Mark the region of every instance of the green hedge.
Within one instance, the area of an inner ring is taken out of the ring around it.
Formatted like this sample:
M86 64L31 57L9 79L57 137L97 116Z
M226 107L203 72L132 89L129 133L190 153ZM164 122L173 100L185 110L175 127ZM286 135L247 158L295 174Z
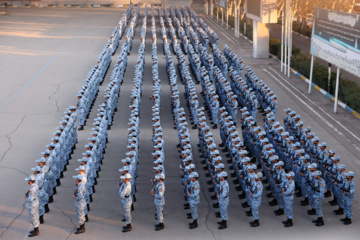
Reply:
M339 88L339 99L353 109L358 112L360 112L360 87L354 82L350 80L340 77ZM307 78L309 78L311 61L309 55L302 54L299 48L293 47L292 51L291 66L293 68ZM313 82L323 89L327 91L328 87L328 68L315 62L313 69ZM281 51L281 44L279 39L270 39L270 53L276 56L280 59ZM334 96L335 92L336 84L336 73L332 72L331 76L330 89L329 93Z

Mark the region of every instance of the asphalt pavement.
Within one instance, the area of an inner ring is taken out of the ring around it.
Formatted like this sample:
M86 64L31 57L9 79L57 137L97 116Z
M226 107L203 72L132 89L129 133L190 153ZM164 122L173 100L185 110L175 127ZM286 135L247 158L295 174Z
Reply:
M79 133L77 146L52 203L48 205L51 211L45 215L45 224L40 225L40 234L36 239L229 239L242 237L278 239L317 239L321 238L338 239L344 236L355 239L359 236L359 192L355 196L353 225L344 226L333 212L335 208L330 206L325 198L323 206L325 226L317 229L311 222L314 218L306 214L307 207L301 207L297 197L294 203L294 227L285 229L281 223L286 217L277 217L272 211L277 209L268 205L265 190L260 209L260 227L255 229L248 227L252 218L247 217L235 190L235 186L229 178L230 197L228 229L217 230L217 220L214 213L219 210L213 208L205 174L196 145L198 141L197 130L190 129L194 158L200 176L201 190L199 209L199 229L188 230L187 212L183 208L183 189L179 171L180 158L177 150L178 138L173 126L170 104L170 89L167 78L158 18L156 13L157 41L159 60L159 76L161 80L161 121L165 143L166 194L165 215L165 230L155 233L154 204L151 194L152 160L151 99L152 82L151 75L151 21L149 13L147 24L146 52L140 124L139 163L135 209L133 213L133 231L126 233L121 232L123 226L120 202L116 186L119 179L120 160L125 157L127 138L127 125L130 115L129 104L139 43L142 15L137 28L131 53L128 57L128 65L120 92L118 107L109 135L109 139L89 215L90 221L85 225L86 233L79 235L73 234L76 223L75 203L72 196L75 186L72 176L90 133L97 107L103 100L104 90L120 49L112 57L113 62L106 76L84 130ZM66 108L76 102L75 96L89 70L93 65L125 9L12 9L7 16L0 16L0 112L0 239L25 239L31 227L24 199L27 186L24 178L31 173L30 169L48 144ZM359 187L360 161L360 121L342 108L336 115L332 113L333 103L316 91L307 96L305 84L293 74L289 80L279 72L280 65L273 59L252 59L252 47L246 40L234 38L231 30L227 31L203 13L201 5L196 3L192 6L204 20L220 36L220 50L226 42L244 61L245 66L250 66L259 78L263 79L278 96L279 108L277 118L281 123L284 116L282 109L290 107L298 113L306 126L310 126L320 139L328 143L329 148L334 148L349 169L355 171L355 183ZM217 145L221 142L219 129L212 130ZM180 105L185 108L189 124L189 112L183 97ZM185 92L178 74L180 97ZM196 85L201 106L204 102L200 95L201 85ZM224 160L228 173L230 164ZM259 113L256 121L262 122ZM177 65L176 55L172 58ZM225 160L225 154L220 153Z

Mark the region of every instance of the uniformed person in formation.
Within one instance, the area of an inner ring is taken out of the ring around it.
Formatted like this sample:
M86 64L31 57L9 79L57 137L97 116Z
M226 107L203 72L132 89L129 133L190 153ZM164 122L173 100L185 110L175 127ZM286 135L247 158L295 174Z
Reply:
M125 219L127 224L124 228L122 232L128 232L132 230L131 221L132 220L131 215L132 198L131 195L131 186L130 179L131 181L131 176L129 173L125 173L127 174L121 176L120 178L122 181L122 183L118 185L119 193L124 213Z
M165 199L164 195L165 191L165 187L164 183L165 175L163 174L159 174L155 176L157 183L153 188L151 192L154 198L154 203L156 207L156 209L157 219L159 223L156 225L154 226L156 227L155 230L158 231L164 229L163 212L164 211Z
M313 199L315 207L317 218L318 219L311 221L314 223L316 223L315 226L323 226L324 224L322 211L322 207L321 206L324 198L325 182L321 177L322 173L318 170L313 173L314 179L314 180L311 184L314 199Z
M253 227L257 227L260 225L259 220L259 209L261 202L261 198L263 189L263 185L262 184L261 179L263 176L261 172L259 172L253 177L255 178L255 182L253 182L250 190L249 194L251 198L251 206L252 214L254 218L254 221L250 222L250 226Z
M222 220L221 222L218 222L220 231L221 230L227 228L227 224L228 216L227 208L229 203L229 186L227 181L226 180L228 176L228 175L225 171L221 173L218 176L220 180L220 186L218 192L218 200L220 208L220 212Z
M348 225L352 223L353 214L352 213L352 204L354 199L355 189L355 185L353 180L354 176L354 172L353 171L349 171L346 175L346 180L342 189L342 193L344 194L344 206L346 217L340 220L343 221L345 225Z
M190 174L189 177L191 181L189 188L188 186L188 190L187 194L190 206L190 208L191 212L189 217L193 219L193 222L189 224L189 229L193 229L198 227L197 219L198 217L198 208L197 210L198 205L200 202L200 195L199 197L200 189L200 185L197 179L198 179L199 176L197 172L194 172Z
M76 234L80 234L85 232L85 210L86 206L85 195L86 187L85 189L85 184L82 182L83 176L79 174L79 175L72 176L75 180L77 188L76 189L73 196L73 199L75 199L75 203L77 216L78 223L80 224L80 227L76 229L75 235Z
M40 226L39 217L39 201L38 197L39 189L38 185L36 184L36 180L35 176L31 175L29 177L25 179L30 186L30 187L28 191L25 195L26 204L29 212L30 221L32 225L35 229L29 233L28 237L31 237L39 235L39 224Z
M295 185L294 180L293 180L295 176L294 172L290 172L286 174L286 180L283 182L282 187L283 194L284 198L284 205L285 213L287 216L287 220L282 222L284 225L284 227L289 227L293 226L293 222L292 221L293 217L292 204L293 206L294 197Z

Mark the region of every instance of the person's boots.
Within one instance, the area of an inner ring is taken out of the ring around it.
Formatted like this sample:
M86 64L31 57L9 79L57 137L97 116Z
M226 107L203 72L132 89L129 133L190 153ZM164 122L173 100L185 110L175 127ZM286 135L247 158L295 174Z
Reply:
M318 219L320 220L314 225L317 226L323 226L324 224L323 218L322 217Z
M80 131L84 129L84 126L80 126L78 129L78 131Z
M347 216L344 218L340 219L340 221L345 222L348 220Z
M324 195L324 197L331 197L332 194L331 191L328 190Z
M251 207L250 206L246 200L243 204L242 202L242 207L245 208Z
M270 202L269 203L270 206L274 206L277 205L277 200L275 198Z
M318 223L320 218L318 217L317 219L312 221L314 223Z
M217 199L217 195L215 193L212 197L211 195L211 199L216 200Z
M90 202L94 202L93 201L92 195L89 195L90 201Z
M134 211L134 207L132 203L131 207L131 211Z
M89 221L88 214L86 214L85 217L85 222L88 222Z
M80 225L80 228L77 229L75 233L76 234L80 234L85 232L85 224Z
M310 215L315 215L316 214L316 210L312 208L312 209L307 211L307 214Z
M286 221L282 221L283 224L287 224L288 223L290 219L288 217Z
M344 209L339 207L339 209L335 210L334 211L336 215L340 215L344 214Z
M245 192L241 193L243 194L238 195L239 199L245 199L246 195L245 196Z
M333 206L337 205L337 199L334 195L334 199L330 201L329 202L331 206Z
M283 226L286 227L292 227L293 225L292 219L288 219L288 222Z
M278 210L274 211L274 212L276 215L277 216L283 215L284 213L284 209L279 208Z
M348 220L344 221L344 225L348 225L352 224L352 220L348 218L346 219Z
M29 233L28 237L33 237L39 235L39 228L37 227L38 228L34 228L34 230Z
M259 220L254 220L254 221L250 223L251 228L252 227L256 227L260 226Z
M53 196L50 196L48 202L51 203L53 202Z
M191 224L189 228L190 229L194 229L198 227L198 225L197 220L194 220Z
M215 212L216 218L221 218L221 216L220 212L216 212L216 214Z
M301 205L301 206L305 206L309 205L309 201L308 198L306 198L302 201L300 201Z
M245 215L249 217L254 216L252 214L252 210L250 209L251 210L244 212L247 214Z
M44 222L44 219L42 214L39 218L40 225L41 224L45 223Z
M227 221L225 220L223 220L222 224L217 228L221 230L223 229L226 229L227 227Z
M87 210L90 211L90 206L91 205L87 204Z
M299 192L295 193L296 198L297 197L301 197L302 195L301 191L297 191Z
M132 230L132 228L131 224L128 224L123 228L122 232L128 232Z
M158 223L160 224L156 227L155 231L159 231L163 229L164 229L164 224L162 223Z
M44 209L45 207L45 213L48 213L50 211L48 205L49 204L45 204Z

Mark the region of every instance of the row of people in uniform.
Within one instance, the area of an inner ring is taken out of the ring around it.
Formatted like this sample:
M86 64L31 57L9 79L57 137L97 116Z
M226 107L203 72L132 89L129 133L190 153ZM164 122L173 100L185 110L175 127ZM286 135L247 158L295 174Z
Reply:
M324 197L330 197L333 192L334 200L329 202L332 206L339 205L339 209L333 211L338 215L344 214L344 207L346 212L345 224L351 224L352 215L351 210L352 201L344 202L344 197L349 195L351 200L355 190L355 188L352 181L350 188L345 187L346 191L342 189L345 183L346 175L345 171L346 167L344 164L340 164L340 157L336 155L334 149L326 150L327 144L324 142L320 144L319 138L312 132L310 127L304 129L303 124L296 112L289 109L285 109L286 116L284 121L286 132L270 113L265 120L268 139L276 145L276 151L286 164L286 168L296 171L296 184L299 191L296 195L305 197L301 204L305 206L312 205L312 196L309 197L308 184L308 179L306 179L306 173L308 165L312 164L316 164L316 169L321 171L321 176L325 181L326 190ZM308 212L310 215L315 213L313 206Z
M107 122L107 129L110 130L112 125L113 117L115 111L116 113L120 89L123 81L125 72L127 65L127 43L125 42L122 46L120 52L117 63L115 65L110 77L110 82L107 86L105 90L105 103L101 104L106 108Z
M238 73L233 67L234 66L230 66L229 71L230 72L229 77L231 87L234 93L236 94L239 105L247 108L247 110L251 116L255 119L256 119L257 109L258 103L257 98L252 88L249 88L249 87L246 82L242 79Z
M222 218L222 221L218 222L220 230L227 228L228 214L227 210L229 202L229 188L227 180L228 176L224 170L225 166L222 162L222 158L216 148L216 144L213 138L213 135L209 127L206 122L206 116L205 118L204 108L199 108L198 112L198 116L200 120L198 126L198 133L199 143L198 145L200 149L201 155L200 157L205 159L201 162L205 165L204 170L208 170L207 176L211 177L207 183L213 186L209 190L210 192L214 192L214 195L210 198L218 202L212 206L215 208L220 208L220 211L215 213L217 218Z
M187 101L187 105L189 106L193 123L193 129L196 129L197 125L197 121L198 121L196 112L199 105L198 98L193 80L189 71L189 67L186 63L185 58L182 51L180 47L180 45L178 45L176 49L176 53L178 60L178 64L182 81L184 84L185 92L184 94ZM188 50L190 51L191 46ZM172 62L172 58L170 55L171 60ZM181 61L181 65L179 64Z
M254 221L250 222L250 227L256 227L260 225L259 218L259 207L261 203L261 197L263 189L261 181L263 174L260 172L256 174L257 166L254 164L250 164L250 158L246 156L248 153L236 130L234 123L224 107L220 108L220 121L219 119L220 132L223 142L219 145L226 148L222 151L224 152L228 151L227 157L230 157L229 163L233 163L231 168L235 170L231 177L237 177L237 180L234 180L234 183L241 183L237 188L238 191L244 191L238 198L242 199L246 198L246 201L241 205L244 207L250 207L250 210L246 212L247 216L254 216ZM290 226L290 220L292 217L291 209L292 202L286 210L289 219L284 222L285 226ZM282 184L281 186L276 186L282 191L287 191ZM290 181L294 176L289 176ZM291 221L292 226L292 219Z
M208 73L210 80L212 83L214 78L213 75L214 61L210 54L209 53L207 49L207 45L205 46L199 45L199 55L201 63Z
M276 96L272 93L270 89L265 89L268 91L265 91L265 97L261 97L266 101L261 101L266 103L268 104L264 106L271 106L269 107L271 108L267 107L268 112L273 111L271 112L276 112L277 108ZM343 220L345 224L347 224L351 223L351 220L347 220L349 219L348 216L345 218L341 220ZM340 206L338 210L336 210L337 213L340 214L344 211L343 210ZM285 224L285 225L289 225L290 223L287 222L287 220ZM260 83L260 84L264 85L262 80ZM318 219L315 221L319 222L322 222ZM311 212L314 212L314 209L312 209ZM252 79L257 79L253 77L252 77ZM229 51L229 49L226 50ZM254 81L257 82L257 81L258 80ZM255 128L255 126L252 127ZM260 130L258 129L257 129L258 131ZM321 225L321 223L320 224L317 225ZM350 175L352 174L351 172ZM295 178L295 173L294 176ZM325 175L328 176L330 175ZM248 67L247 69L249 69ZM348 205L350 205L349 203ZM279 212L281 212L280 210ZM255 115L256 117L256 114ZM292 221L291 223L292 224Z
M242 58L237 56L231 48L226 44L224 44L223 54L226 58L228 61L228 63L229 67L233 67L234 70L237 71L237 72L240 77L242 76L243 68L243 62Z
M99 106L97 117L95 120L92 136L89 140L90 142L85 147L87 152L83 153L83 158L78 160L81 165L77 170L79 174L74 177L77 184L77 189L74 193L74 196L77 213L77 217L80 227L76 229L76 235L85 232L85 221L88 221L88 211L91 209L89 205L92 200L92 195L95 191L94 185L97 184L96 178L98 177L98 172L100 168L105 150L108 136L107 131L109 129L112 122L112 117L116 109L118 97L124 73L122 69L119 69L117 63L111 77L111 81L105 90L105 102ZM107 59L112 59L108 50L102 52L100 61L105 67ZM123 54L127 45L125 43L122 48L118 63L127 62L127 54ZM121 22L127 22L132 12L132 3L124 14ZM105 75L104 72L99 75ZM120 31L123 33L124 30Z
M164 144L163 136L160 118L161 100L161 80L159 79L158 60L158 56L156 41L157 40L156 31L155 17L153 13L152 18L152 28L151 32L152 36L152 49L151 53L152 59L152 75L153 83L152 98L153 102L152 111L152 127L153 135L152 133L153 151L152 155L153 157L153 168L152 170L154 175L152 179L151 178L152 188L151 193L154 198L155 211L155 215L158 222L155 226L155 230L158 231L164 229L164 217L165 195L165 174L164 163L165 161Z
M193 47L193 45L189 44L188 43L188 48L187 53L188 51L188 57L191 68L193 73L194 73L197 84L198 83L201 81L201 77L200 73L201 63L199 56L196 52Z
M126 34L125 40L127 44L127 53L129 56L132 48L133 40L133 36L134 38L136 28L138 24L138 22L140 15L140 7L138 4L133 14L133 16L131 20L127 31L127 36Z
M212 46L220 44L219 43L219 38L215 31L208 26L207 25L203 20L201 17L198 22L198 23L208 36L210 45Z
M184 199L189 202L185 204L185 209L190 209L190 213L187 214L187 219L194 219L189 225L189 229L194 229L198 227L198 223L197 220L198 216L197 211L197 207L200 201L199 194L200 190L200 186L197 180L199 176L195 171L194 173L195 166L194 164L190 164L192 160L192 154L190 140L190 134L187 125L184 109L180 107L179 92L177 82L177 76L175 68L172 60L172 56L168 47L166 51L167 69L170 84L171 96L171 106L173 113L174 123L178 133L179 143L177 146L181 149L179 150L181 161L180 168L182 171L182 182L185 188L184 191L185 194ZM179 43L176 52L182 54L180 45Z
M114 69L110 78L110 82L105 89L105 102L100 105L97 113L91 138L87 139L90 141L85 147L87 151L81 155L85 156L77 161L80 161L81 166L75 170L78 171L78 175L74 176L77 186L74 196L77 213L77 217L80 227L76 229L76 234L85 232L85 224L88 220L88 211L90 211L90 202L92 202L92 195L95 191L95 187L93 186L97 184L98 173L101 169L102 161L106 146L108 135L107 130L109 130L112 123L112 118L115 113L120 90L120 86L122 83L127 63L127 58L128 44L126 41L123 45L119 55L118 62L114 67ZM133 154L134 149L130 148L129 151ZM131 157L136 154L128 155ZM130 128L134 126L131 123ZM81 175L81 180L79 176L79 175Z
M46 146L47 149L41 153L42 157L35 161L37 165L36 167L31 169L34 174L25 179L31 187L25 195L26 203L29 213L30 221L34 229L29 233L29 237L31 237L39 235L39 225L44 223L44 214L50 211L48 204L49 203L53 202L53 195L57 193L56 188L61 184L60 180L63 176L63 171L66 171L69 160L77 142L77 118L76 107L71 106L65 110L65 115L62 119L59 126L54 134L54 138L52 138L50 144Z
M92 136L89 143L85 146L86 150L82 159L78 161L85 167L83 172L78 172L84 177L81 181L85 186L84 192L80 189L83 193L85 202L79 197L75 197L78 216L78 221L80 226L75 233L81 233L85 232L85 221L88 221L87 213L90 209L89 205L92 200L92 195L95 190L94 185L97 185L96 179L100 170L100 165L101 165L106 146L108 135L107 131L112 122L113 115L116 109L118 97L119 97L120 86L122 82L124 73L124 69L119 68L119 64L116 64L112 74L110 82L105 90L105 102L100 105L99 106L97 117L95 120ZM122 66L122 63L127 63L127 48L125 42L120 52L118 62ZM82 171L80 167L76 171ZM81 183L78 187L82 188ZM86 207L84 206L84 202L86 203Z
M218 68L221 72L222 73L224 78L227 79L229 67L229 63L227 59L223 54L217 45L213 45L212 48L214 61L214 65L218 67Z
M257 220L255 219L253 223L252 221L252 225L255 225L253 226L257 225L258 221L258 218ZM240 143L240 139L236 137L238 136L234 134L233 137L233 138L237 138L237 139ZM219 58L221 62L221 58L220 58L221 56L222 55L218 54L220 56L218 59L219 61ZM226 65L224 69L228 70L227 69L227 66ZM224 65L219 65L221 66L225 65L223 64ZM225 111L225 109L222 110ZM212 197L215 198L215 196ZM221 171L223 170L218 170ZM261 192L260 195L261 197ZM230 127L229 129L231 129ZM234 129L233 130L234 132ZM261 185L261 182L260 183Z
M225 106L227 111L231 116L234 123L236 126L237 121L237 117L238 105L237 97L232 90L230 85L220 70L216 65L214 68L214 79L216 91L218 95L223 106Z
M264 113L265 109L270 108L272 112L276 113L277 111L278 106L277 97L273 91L267 86L263 80L259 80L256 75L251 69L248 65L245 70L245 80L257 97L258 102L260 111ZM265 115L265 113L262 114Z
M59 126L45 152L42 153L43 157L36 161L38 166L32 169L35 175L27 178L28 183L31 183L31 188L25 196L29 211L30 221L35 229L29 233L29 237L31 237L39 235L39 224L44 222L44 213L49 211L48 203L53 202L53 195L56 194L56 186L60 185L60 178L63 177L63 171L66 171L66 167L77 142L77 119L79 114L80 126L81 131L85 123L85 119L88 114L97 94L101 80L101 71L104 67L104 62L108 61L105 56L108 52L109 44L107 44L98 60L98 65L92 68L77 95L78 99L77 107L71 106L65 111L65 115L62 119ZM119 34L118 30L113 32Z
M219 107L220 105L219 98L211 81L208 72L204 66L202 66L201 69L201 80L202 92L199 94L202 94L204 98L205 102L206 105L204 107L208 109L210 112L212 123L214 124L213 129L216 129L218 126L218 117Z
M98 93L99 87L102 83L104 79L105 75L107 71L110 66L111 61L111 57L116 50L120 40L127 25L129 19L132 14L133 5L131 4L125 12L118 25L110 37L107 43L103 49L97 60L97 64L91 69L86 78L82 86L77 95L78 100L77 105L77 109L79 117L80 126L78 130L83 130L88 116Z
M221 181L219 178L217 184L215 184L215 188L216 187L218 191L215 195L216 195L216 199L218 199L220 207L220 212L216 214L218 217L222 216L223 220L218 224L220 224L219 229L225 229L227 226L227 217L228 195L228 186L226 181L227 175L225 172L220 175ZM205 117L204 113L202 108L201 108L195 112L199 115L197 116L198 122L197 126L206 126ZM188 160L192 157L190 156L184 164L185 164L185 171L188 167L188 171L192 171L191 165L192 165L190 160ZM208 146L210 146L215 147L213 146L214 144L216 148L216 143L210 142ZM190 63L193 59L189 59ZM185 123L185 119L180 119L183 120ZM212 168L209 168L210 172ZM211 176L215 176L212 173ZM199 132L201 132L200 130L199 128ZM185 156L187 156L186 153ZM197 227L197 222L196 225ZM190 227L192 226L191 224Z
M133 9L133 5L131 2L129 6L125 11L125 12L122 17L118 24L115 28L109 39L110 48L112 49L112 55L114 55L121 39L124 33L128 22L132 14Z
M226 192L228 188L224 188L220 195L223 197L218 199L223 199L222 204L221 213L222 213L224 217L223 221L220 222L220 229L222 229L226 228L227 212L226 213L227 204L228 204L226 200ZM191 164L191 151L185 150L182 155L183 157L183 161L184 165L183 169L191 172L192 171L193 164ZM178 132L181 133L184 139L182 141L186 147L187 146L190 145L190 140L186 133L186 128L184 127L183 131ZM200 124L200 126L205 123L204 118L204 114L201 109L202 114L201 112L198 116L198 121L199 119L198 127ZM177 118L180 125L182 122L186 127L186 119L184 118L185 114L183 116L181 115ZM194 222L190 224L190 228L195 228L193 227L197 226L197 220L194 224ZM190 207L191 207L191 203L189 201L189 206L185 204L185 208ZM224 186L225 184L225 178L228 176L224 176ZM216 215L220 216L220 212ZM195 111L198 113L199 110ZM186 181L184 177L184 182Z
M175 29L172 24L171 18L166 18L166 21L168 26L168 30L172 45L172 48L175 49L177 45L177 40L176 33Z
M244 141L250 148L250 150L255 157L263 162L259 154L255 154L261 150L261 142L269 143L275 148L272 151L277 153L285 166L286 170L295 170L295 180L299 189L303 189L305 200L301 203L308 206L309 202L308 198L309 192L313 200L313 191L309 185L310 183L308 179L306 180L305 174L308 170L307 169L308 164L304 163L311 159L309 155L305 155L304 149L299 149L300 144L293 144L294 138L293 136L289 136L289 133L283 131L278 122L275 122L275 115L270 108L266 109L267 115L264 127L267 132L261 133L259 128L255 126L254 118L250 116L245 107L242 112L245 131L243 131ZM284 206L281 195L279 196L278 192L274 186L273 181L270 181L269 189L273 192L267 195L270 197L274 197L274 200L269 203L273 205L279 204L279 208L276 212L277 215L282 215ZM314 221L318 227L324 225L321 209L321 203L313 201L311 201L312 209L307 212L311 215L318 214L318 219ZM292 148L286 147L288 138L291 145L292 143L295 151L292 152L292 157L289 151ZM351 224L351 218L347 217L342 220L347 224ZM335 211L338 215L343 213L343 208L339 206L339 209ZM255 143L257 139L260 140L259 146L255 146L251 143ZM327 144L323 143L319 150L324 150ZM290 109L286 109L287 113L291 113ZM303 123L296 123L299 125L294 128L299 127ZM301 175L299 169L303 169ZM317 168L320 170L323 168L319 167ZM295 128L293 132L297 132ZM266 135L269 138L265 138ZM285 151L286 155L283 155ZM303 167L300 167L301 163ZM351 216L350 212L348 215Z
M131 224L132 220L131 213L134 209L133 203L136 202L136 183L138 167L139 141L139 133L140 111L142 91L143 73L145 61L145 46L147 23L147 6L145 9L140 36L140 45L138 51L138 57L136 63L133 83L133 87L131 91L131 106L130 104L131 115L129 121L127 150L126 158L121 160L125 166L118 170L122 173L118 187L122 208L124 213L124 217L122 221L126 222L126 226L123 227L123 232L128 232L132 230L132 226Z

